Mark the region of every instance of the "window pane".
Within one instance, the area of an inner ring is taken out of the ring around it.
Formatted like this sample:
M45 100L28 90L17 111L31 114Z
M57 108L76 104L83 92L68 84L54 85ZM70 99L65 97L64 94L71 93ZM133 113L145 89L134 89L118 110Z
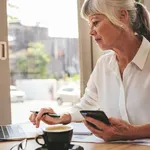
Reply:
M79 86L80 82L79 68L78 47L78 29L77 6L77 1L75 0L28 0L9 0L7 9L8 19L8 33L10 65L10 70L11 84L10 89L12 112L12 122L20 122L28 120L30 114L30 110L38 110L42 107L52 107L56 110L62 111L78 101L79 101L80 93L73 89ZM58 91L63 88L68 86L68 90L65 90L65 94ZM79 87L78 89L80 91Z

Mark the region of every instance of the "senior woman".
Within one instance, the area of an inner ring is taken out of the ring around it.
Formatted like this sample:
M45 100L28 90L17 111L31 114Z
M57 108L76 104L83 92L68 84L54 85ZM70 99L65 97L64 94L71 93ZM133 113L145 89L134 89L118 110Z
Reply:
M66 124L72 121L78 121L83 119L81 116L79 111L85 109L95 110L99 108L105 112L109 118L111 125L109 126L100 121L87 117L84 121L85 125L97 136L104 139L106 141L131 139L150 138L150 91L150 36L149 15L147 10L143 5L132 0L86 0L83 5L81 13L84 19L88 21L90 29L90 35L94 38L101 50L111 50L107 53L100 57L89 79L85 93L80 102L76 105L67 113L62 114L60 118L55 119L48 116L42 116L42 114L46 112L55 113L52 108L42 108L38 115L32 113L29 119L38 128L41 120L49 124L54 124L61 123ZM98 127L102 129L101 131L90 126L86 121L92 122Z

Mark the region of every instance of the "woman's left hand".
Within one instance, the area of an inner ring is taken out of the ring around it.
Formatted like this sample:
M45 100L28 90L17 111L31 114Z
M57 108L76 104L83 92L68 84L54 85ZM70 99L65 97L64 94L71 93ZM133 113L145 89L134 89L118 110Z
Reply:
M124 121L120 119L113 118L109 118L110 125L107 125L102 122L97 120L90 117L86 117L85 120L83 120L84 123L87 127L94 135L103 139L105 140L103 141L107 141L122 140L129 140L134 139L134 135L136 128L132 125L131 125L125 121ZM88 124L87 121L92 123L96 125L97 127L101 129L101 130L96 129Z

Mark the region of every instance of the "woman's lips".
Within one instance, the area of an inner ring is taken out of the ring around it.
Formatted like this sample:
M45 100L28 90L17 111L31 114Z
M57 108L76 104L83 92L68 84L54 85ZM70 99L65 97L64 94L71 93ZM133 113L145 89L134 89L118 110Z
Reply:
M95 41L98 42L102 40L101 38L96 38Z

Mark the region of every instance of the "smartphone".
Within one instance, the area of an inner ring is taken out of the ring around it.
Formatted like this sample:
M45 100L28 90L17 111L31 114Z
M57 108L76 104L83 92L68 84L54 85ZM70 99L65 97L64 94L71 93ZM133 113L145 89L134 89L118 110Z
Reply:
M109 119L108 118L104 112L99 110L81 110L80 112L84 118L85 117L88 116L86 117L91 117L104 123L107 125L110 125ZM92 123L91 123L87 121L90 125L97 129L99 129L97 126Z

